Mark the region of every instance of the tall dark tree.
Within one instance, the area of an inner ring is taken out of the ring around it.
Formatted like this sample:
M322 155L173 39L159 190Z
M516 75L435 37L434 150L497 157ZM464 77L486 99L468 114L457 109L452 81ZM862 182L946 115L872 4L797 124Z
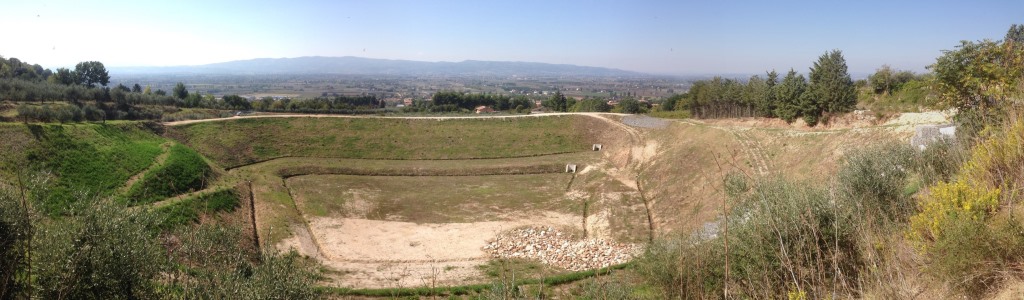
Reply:
M632 98L628 98L619 102L620 110L623 113L633 114L642 113L644 109L643 105L638 101Z
M775 110L778 102L776 96L775 89L778 84L778 74L774 69L766 74L765 84L767 85L767 91L756 107L758 113L765 117L775 117Z
M77 83L86 85L91 88L96 86L97 83L105 87L109 82L109 75L103 64L97 61L87 61L78 63L75 68Z
M796 73L792 68L779 84L774 87L774 94L777 101L777 105L775 111L775 115L783 119L788 122L793 122L799 116L801 111L799 104L800 99L807 89L807 85L805 77Z
M757 75L753 75L748 80L743 89L742 104L748 111L752 109L754 110L754 114L763 116L764 114L760 108L766 100L770 91L769 85L768 85L766 80ZM745 115L750 115L749 113Z
M189 93L187 89L183 83L179 82L175 86L172 91L172 94L175 98L180 99L184 99L188 97Z
M142 91L142 87L137 83L136 83L132 86L131 91L131 92L136 93L141 93Z
M1024 45L1024 24L1013 24L1008 31L1004 39L1005 42L1010 42L1014 43L1018 45Z
M248 99L242 97L237 95L226 95L222 98L226 105L233 109L246 110L251 109L252 106Z
M549 98L549 99L542 102L542 106L549 108L555 111L564 112L568 111L568 102L565 96L560 92L556 92L556 93Z
M848 67L840 50L833 50L820 56L817 62L811 67L809 75L810 82L809 87L810 96L814 98L808 101L816 102L817 106L813 111L805 111L811 115L814 111L833 112L837 113L853 111L856 104L856 89L848 72Z

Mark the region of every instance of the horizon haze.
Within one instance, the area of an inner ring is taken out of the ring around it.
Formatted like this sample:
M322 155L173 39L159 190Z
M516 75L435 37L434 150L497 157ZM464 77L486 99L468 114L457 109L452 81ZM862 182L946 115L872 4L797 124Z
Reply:
M77 62L95 60L112 67L191 66L252 59L317 56L336 57L351 56L368 58L436 62L486 61L531 62L599 67L662 75L759 74L769 70L804 72L818 56L832 49L842 50L852 73L871 73L883 64L920 73L944 50L954 49L960 40L1001 39L1009 25L1024 20L1024 4L1018 1L936 2L932 1L829 3L794 1L782 3L656 2L636 3L565 1L551 3L538 1L487 3L462 1L440 2L392 1L371 2L331 1L250 2L246 1L150 3L127 1L59 1L7 3L0 27L21 29L9 32L8 40L21 42L0 44L0 56L17 58L49 68L71 67Z

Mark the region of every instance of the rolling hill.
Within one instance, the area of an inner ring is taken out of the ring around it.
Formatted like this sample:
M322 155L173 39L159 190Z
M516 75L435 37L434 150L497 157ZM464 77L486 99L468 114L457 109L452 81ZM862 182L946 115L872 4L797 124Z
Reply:
M329 57L312 56L292 58L261 58L192 66L150 67L128 67L110 68L112 73L131 74L337 74L360 75L421 75L508 76L516 75L525 76L587 76L610 77L632 77L646 75L642 73L616 69L562 64L554 64L530 62L480 61L470 60L458 62L434 62L402 60L377 59L347 56L343 57Z

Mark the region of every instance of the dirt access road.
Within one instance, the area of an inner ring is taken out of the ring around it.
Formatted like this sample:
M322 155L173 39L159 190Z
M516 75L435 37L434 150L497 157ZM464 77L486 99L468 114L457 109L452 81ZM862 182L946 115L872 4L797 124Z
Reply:
M496 119L513 118L536 117L571 115L583 115L595 117L608 116L627 116L631 114L611 113L538 113L536 114L512 115L492 115L470 116L448 116L428 117L406 116L387 116L365 115L342 115L320 114L278 114L239 116L220 118L164 122L163 125L168 126L176 126L197 123L244 119L257 118L291 118L298 117L321 118L368 118L391 119L415 119L438 120L463 119Z

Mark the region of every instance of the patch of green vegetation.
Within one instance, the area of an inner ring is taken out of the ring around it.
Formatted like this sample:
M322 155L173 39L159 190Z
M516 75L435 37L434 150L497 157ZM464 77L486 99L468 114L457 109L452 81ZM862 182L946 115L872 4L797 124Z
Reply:
M668 119L688 119L692 117L690 112L687 110L665 111L659 110L655 110L648 113L651 117L663 118Z
M536 260L518 259L492 259L487 264L478 266L478 267L485 275L492 279L503 277L509 277L513 275L517 277L526 278L536 277L539 278L547 275L556 274L561 272L565 272L565 270L555 268L544 264Z
M392 297L438 296L478 294L485 291L490 290L498 286L509 287L538 284L543 284L549 286L561 285L578 281L589 278L610 274L614 271L627 268L631 265L627 263L599 269L567 273L540 278L529 278L506 283L499 282L493 283L443 287L395 288L367 289L336 288L328 287L319 288L321 292L338 296Z
M48 174L53 176L45 195L37 195L38 205L43 211L52 214L62 210L78 199L86 199L109 196L131 177L149 166L161 151L160 144L164 141L160 137L144 129L142 123L123 123L117 124L41 125L26 125L33 139L32 145L26 146L24 150L26 162L37 174Z
M226 188L180 200L172 204L155 209L158 221L160 227L166 230L198 222L201 215L208 214L214 214L220 212L232 211L239 207L240 199L238 192L230 188Z
M148 171L143 176L142 180L131 188L121 200L133 205L152 203L172 196L204 188L212 172L210 168L198 153L181 144L175 144L170 147L168 156L165 162L161 165Z
M232 167L284 156L373 159L462 159L519 157L587 151L590 145L579 129L585 125L577 120L586 116L554 116L547 117L504 119L451 119L443 120L421 119L335 118L266 118L244 119L189 124L169 128L169 135L191 146L224 166Z

